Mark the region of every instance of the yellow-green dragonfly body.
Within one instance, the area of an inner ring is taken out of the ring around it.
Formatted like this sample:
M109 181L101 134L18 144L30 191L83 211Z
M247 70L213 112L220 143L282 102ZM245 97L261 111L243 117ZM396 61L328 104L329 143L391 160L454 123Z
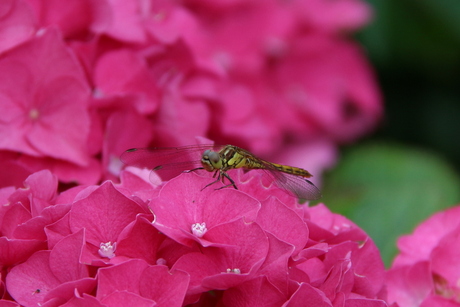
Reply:
M210 145L194 145L190 146L165 148L138 148L130 149L121 155L121 159L125 164L141 167L147 167L157 172L163 180L168 180L176 176L185 171L192 171L202 169L213 173L216 180L205 186L206 187L220 181L224 182L225 177L231 183L222 187L232 186L236 189L238 188L232 178L228 175L227 171L240 168L247 170L259 169L262 170L272 178L277 185L290 194L304 200L313 200L321 198L321 194L317 187L307 179L313 176L307 171L300 168L278 164L266 161L239 147L231 145L220 146Z

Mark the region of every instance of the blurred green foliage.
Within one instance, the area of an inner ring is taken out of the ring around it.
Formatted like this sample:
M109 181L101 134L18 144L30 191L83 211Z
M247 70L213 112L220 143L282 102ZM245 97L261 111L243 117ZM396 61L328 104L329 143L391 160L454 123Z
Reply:
M412 232L413 228L422 221L436 212L460 202L460 178L450 165L434 154L405 146L375 142L368 144L352 147L346 150L337 168L325 177L325 185L322 191L324 196L321 200L334 212L343 214L360 226L373 238L380 250L388 267L396 253L396 240L398 236Z
M344 214L369 233L381 250L386 266L390 264L396 252L396 238L402 234L413 232L414 227L435 212L456 204L460 203L460 96L460 0L367 0L375 9L375 17L372 23L361 32L358 37L375 69L383 93L385 108L385 118L376 132L361 145L356 144L344 149L339 165L325 177L322 201L335 212Z

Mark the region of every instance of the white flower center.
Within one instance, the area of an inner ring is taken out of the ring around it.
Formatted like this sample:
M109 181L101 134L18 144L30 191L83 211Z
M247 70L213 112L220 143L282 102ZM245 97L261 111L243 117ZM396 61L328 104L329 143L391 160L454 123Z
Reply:
M198 223L192 224L191 229L192 233L196 236L200 238L204 236L204 235L207 231L206 224L205 222L201 223Z
M239 268L235 268L233 269L227 268L227 272L225 273L228 273L241 274L241 270Z
M109 242L100 244L100 248L98 252L101 257L105 257L110 259L116 256L115 254L116 246L116 242L113 243L113 244L109 241Z

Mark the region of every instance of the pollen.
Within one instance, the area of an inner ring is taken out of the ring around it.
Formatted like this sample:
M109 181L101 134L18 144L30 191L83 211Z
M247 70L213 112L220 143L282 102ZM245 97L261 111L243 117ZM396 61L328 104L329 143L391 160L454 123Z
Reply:
M110 259L116 256L115 254L116 248L116 242L113 243L109 241L110 242L102 243L100 244L100 248L98 252L101 257L109 258Z
M192 224L191 229L192 233L196 236L200 238L204 235L207 231L206 223L204 222L202 223L198 223Z
M226 273L241 274L241 270L238 268L230 269L229 267L226 272Z

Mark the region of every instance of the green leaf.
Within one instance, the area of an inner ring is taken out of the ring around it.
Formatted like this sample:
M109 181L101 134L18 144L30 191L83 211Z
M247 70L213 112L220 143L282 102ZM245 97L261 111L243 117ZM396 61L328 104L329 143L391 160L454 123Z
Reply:
M400 235L412 232L415 226L436 212L449 207L460 201L460 179L451 166L435 155L424 151L400 145L393 145L382 143L374 143L351 148L343 156L338 167L325 177L323 191L324 198L320 201L325 203L332 211L343 214L364 229L376 243L380 250L385 263L388 267L397 252L396 245L396 240Z

